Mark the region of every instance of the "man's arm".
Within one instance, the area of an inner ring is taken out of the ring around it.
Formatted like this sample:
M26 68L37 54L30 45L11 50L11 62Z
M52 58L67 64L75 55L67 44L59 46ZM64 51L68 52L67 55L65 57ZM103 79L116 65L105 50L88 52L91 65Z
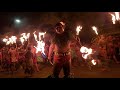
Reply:
M77 44L81 47L82 47L82 45L79 37L77 37L76 40Z
M48 59L51 60L51 57L53 53L55 46L56 45L52 43L49 48Z
M77 42L75 43L80 47L82 47L82 45L79 37L77 36L73 36L73 40Z

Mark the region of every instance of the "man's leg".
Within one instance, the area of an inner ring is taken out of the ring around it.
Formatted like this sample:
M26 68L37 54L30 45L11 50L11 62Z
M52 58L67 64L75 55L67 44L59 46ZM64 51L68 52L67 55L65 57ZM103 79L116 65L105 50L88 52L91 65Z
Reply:
M59 78L59 75L62 68L62 64L61 63L57 63L55 62L53 66L53 78Z
M70 78L70 75L71 63L72 62L68 61L63 65L64 77L65 78Z

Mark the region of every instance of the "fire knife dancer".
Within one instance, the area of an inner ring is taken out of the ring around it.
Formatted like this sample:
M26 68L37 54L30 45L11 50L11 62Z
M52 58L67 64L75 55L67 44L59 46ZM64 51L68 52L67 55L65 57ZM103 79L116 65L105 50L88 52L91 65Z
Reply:
M59 75L62 68L63 68L64 74L64 78L70 78L71 61L71 48L70 46L72 38L72 34L71 36L69 32L71 31L67 31L67 28L65 28L65 24L62 22L60 22L56 24L55 27L55 31L56 31L55 35L52 39L52 41L49 49L48 60L49 60L51 64L53 64L53 69L52 75L48 76L48 78L59 78ZM51 57L54 52L53 59L53 63L52 62L52 57Z

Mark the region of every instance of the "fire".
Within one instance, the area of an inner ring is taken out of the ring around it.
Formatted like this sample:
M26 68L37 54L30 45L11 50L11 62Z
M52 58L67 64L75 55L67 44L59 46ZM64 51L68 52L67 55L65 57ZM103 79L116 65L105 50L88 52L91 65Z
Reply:
M7 45L16 43L17 37L15 36L11 36L10 38L6 37L8 38L3 38L3 42L7 43L5 44Z
M37 38L36 31L32 34L34 34L34 37L37 43L37 46L33 46L36 48L36 53L40 52L39 51L43 53L44 55L45 53L44 52L44 48L45 44L41 37L42 35L44 39L44 36L46 32L45 33L41 32L43 33L39 32L39 41Z
M24 39L23 37L20 37L20 40L23 46L25 40Z
M25 33L20 34L22 35L22 36L25 40L26 41L29 39L30 35L30 33L25 34L27 33Z
M81 53L87 53L87 49L89 48L82 46L80 50Z
M98 64L97 63L96 60L94 60L92 56L93 52L94 51L90 48L89 48L82 46L80 49L81 54L82 52L82 57L85 59L90 59L90 62L94 65Z
M3 40L2 41L6 43L6 45L10 44L9 39L7 38L3 38Z
M26 37L27 35L27 39L29 39L30 35L30 33L27 33Z
M41 40L41 36L43 36L44 39L44 35L46 34L46 32L44 33L45 32L40 33L42 32L39 32L39 40Z
M16 43L17 37L15 36L11 36L11 40L12 44L15 43Z
M119 20L119 12L115 12L116 20Z
M27 33L25 33L20 34L22 35L20 38L20 40L23 46L24 42L25 41L29 40L30 34L30 33L25 34Z
M36 53L40 52L39 51L43 53L44 55L45 53L44 54L44 49L45 43L42 41L37 41L37 46L38 47L34 46L36 49Z
M112 18L112 19L113 24L115 24L116 19L115 21L115 15L111 14Z
M36 32L37 31L33 32L35 40L37 41L37 35L35 34Z
M88 58L88 55L92 54L92 50L93 49L89 48L82 46L80 49L81 54L82 52L82 56L85 60L86 59Z
M112 15L112 20L113 24L116 24L114 23L120 19L119 14L119 12L115 12L115 14L111 14L110 12L111 17Z
M77 26L76 31L76 35L79 35L80 30L81 32L82 26Z
M60 23L64 26L65 26L65 23L61 21Z
M98 27L93 26L92 28L95 32L98 36L97 28Z
M6 42L9 40L5 38L1 41Z
M93 65L96 65L96 63L97 65L96 60L92 59L94 60L91 61Z

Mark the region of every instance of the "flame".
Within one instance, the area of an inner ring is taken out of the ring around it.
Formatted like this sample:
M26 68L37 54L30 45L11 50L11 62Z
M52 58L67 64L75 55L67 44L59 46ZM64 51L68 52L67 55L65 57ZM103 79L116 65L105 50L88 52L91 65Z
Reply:
M116 19L118 22L119 18L119 12L115 12Z
M87 49L89 48L82 46L80 50L81 53L87 53Z
M25 40L26 41L29 39L30 35L30 33L25 34L27 33L25 33L20 34L22 35L22 36Z
M4 37L2 41L6 43L6 45L9 45L10 43L9 39L5 38Z
M42 32L39 32L39 40L37 40L37 36L36 33L35 35L36 31L32 34L34 34L34 37L37 42L37 46L33 46L36 48L36 53L40 52L39 51L43 53L44 55L45 53L44 52L44 48L45 44L43 40L41 38L42 34L44 39L44 36L46 32L42 33L44 32L40 33Z
M93 26L92 28L95 32L98 36L97 28L98 27Z
M6 37L5 39L4 37L2 41L6 43L6 45L7 45L11 44L16 43L17 37L15 36L11 36L10 38Z
M8 41L7 40L6 45L8 45L12 42Z
M81 54L82 52L82 56L85 60L86 59L88 58L88 55L92 54L92 50L93 49L89 48L82 46L80 49Z
M79 35L80 30L81 32L82 26L77 26L76 31L76 35Z
M30 33L25 34L27 33L22 33L20 39L20 40L23 46L25 40L26 41L29 39L30 35Z
M93 65L96 65L96 63L97 65L96 60L92 59L94 60L91 61Z
M115 20L115 15L111 14L112 18L113 25L114 23L115 25L116 18Z
M112 20L113 24L116 24L114 23L120 19L119 12L115 12L115 14L111 14L110 12L111 17L112 15Z
M60 23L61 23L64 27L65 23L61 21Z
M13 43L13 42L11 38L9 38L9 41L12 45Z
M23 37L20 37L20 40L23 46L25 40L24 39Z
M33 32L35 40L37 41L37 35L35 34L36 32L37 31Z
M15 43L16 43L17 37L15 36L11 36L11 40L12 44Z
M1 41L6 42L9 40L5 38Z
M24 39L26 40L27 39L26 34L27 33L23 33L21 34Z
M26 37L27 35L27 39L29 39L30 35L30 33L27 33Z
M82 52L82 57L85 59L89 59L88 55L89 57L92 53L93 55L93 50L90 48L89 48L82 46L80 49L81 54ZM96 60L92 59L94 60L91 60L92 64L95 65L96 65ZM90 59L91 59L91 58L90 57Z
M17 37L15 36L11 36L10 39L7 35L5 38L4 37L2 41L6 43L6 45L12 44L16 43ZM22 37L20 37L20 40L23 45L24 41L28 41L26 40L29 39L30 35L30 33L27 33L27 36L26 33L22 33L22 35L21 33Z
M39 51L43 53L44 55L45 53L44 54L44 49L45 43L42 41L37 41L37 46L38 47L34 46L36 49L36 53L40 52Z
M43 36L44 39L44 34L45 36L46 32L41 32L43 33L39 32L39 40L41 40L41 36Z

